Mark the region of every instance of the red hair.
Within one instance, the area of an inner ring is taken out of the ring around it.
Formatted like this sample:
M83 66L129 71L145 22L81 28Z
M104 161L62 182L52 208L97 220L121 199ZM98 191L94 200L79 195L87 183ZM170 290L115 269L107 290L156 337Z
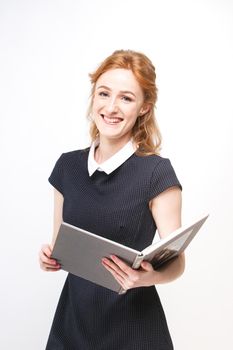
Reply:
M161 136L155 117L154 111L157 99L156 75L154 66L147 56L141 53L130 50L117 50L103 61L97 69L97 70L89 75L91 79L92 86L91 97L91 103L88 112L88 116L91 111L96 84L97 81L102 74L109 70L119 68L128 69L132 71L144 94L144 102L149 108L148 112L138 117L136 122L132 130L132 138L137 147L136 154L141 155L159 154L161 143ZM98 137L99 132L93 120L90 127L90 134L93 141Z

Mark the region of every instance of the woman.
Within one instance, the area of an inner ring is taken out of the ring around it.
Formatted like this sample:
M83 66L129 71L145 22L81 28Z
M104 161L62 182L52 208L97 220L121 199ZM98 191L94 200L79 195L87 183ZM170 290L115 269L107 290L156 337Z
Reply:
M103 62L94 73L90 74L92 85L92 91L90 109L92 146L87 149L63 153L57 162L49 178L50 183L54 186L54 233L51 245L44 245L40 252L40 267L47 271L57 271L61 268L58 263L50 258L53 245L62 220L71 224L139 250L151 244L157 227L160 237L164 237L181 225L181 187L169 160L158 156L161 141L160 134L155 121L154 112L157 94L155 69L150 60L143 54L137 52L120 50L116 51ZM71 274L68 274L57 308L46 349L117 350L169 350L173 347L163 310L154 285L170 282L180 276L184 270L184 255L182 254L157 272L149 262L143 261L139 270L134 270L116 256L102 259L102 264L128 293L121 295Z

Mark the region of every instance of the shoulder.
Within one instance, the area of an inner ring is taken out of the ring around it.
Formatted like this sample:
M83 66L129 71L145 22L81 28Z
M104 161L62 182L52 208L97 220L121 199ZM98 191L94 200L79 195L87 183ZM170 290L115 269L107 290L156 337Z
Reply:
M166 168L171 166L171 163L169 159L156 154L152 155L144 156L137 156L135 153L135 160L139 165L144 167L152 172L157 168L160 169Z
M69 158L67 159L72 158L70 159L75 158L82 156L88 155L89 149L91 148L87 147L89 148L75 150L67 151L62 153L63 158Z
M140 177L146 178L149 183L148 185L149 193L149 199L153 198L170 187L177 186L181 189L181 185L177 177L174 169L169 159L158 155L140 156L135 156L135 161L139 170Z
M90 148L84 148L86 149L81 149L69 151L63 152L60 157L63 162L71 161L75 161L82 158L88 157L89 149Z
M89 148L85 148L87 149L82 149L69 151L63 152L57 159L55 163L55 169L61 169L61 170L70 168L71 167L78 164L86 163L87 161L89 150Z

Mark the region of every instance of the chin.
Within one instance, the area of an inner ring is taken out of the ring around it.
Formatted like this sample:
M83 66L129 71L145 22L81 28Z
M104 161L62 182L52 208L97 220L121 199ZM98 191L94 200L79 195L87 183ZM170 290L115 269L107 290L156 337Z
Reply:
M100 131L100 137L111 140L116 141L127 143L131 138L131 133L121 133L123 134L115 133L116 134L112 133L101 133Z

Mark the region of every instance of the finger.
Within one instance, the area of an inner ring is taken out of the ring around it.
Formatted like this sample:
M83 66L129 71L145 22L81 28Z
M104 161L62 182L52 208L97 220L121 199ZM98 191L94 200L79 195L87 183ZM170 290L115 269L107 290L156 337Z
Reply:
M45 270L46 272L48 269L52 269L54 270L62 268L60 267L62 266L58 263L57 263L54 265L47 263L46 263L41 260L39 260L39 262L41 269Z
M41 250L42 250L45 255L50 258L52 253L52 251L49 245L47 244L45 245L43 245Z
M125 285L125 279L115 271L109 266L103 263L104 266L113 276L122 287Z
M103 258L102 260L103 264L105 264L114 271L120 276L123 278L127 278L128 276L125 272L120 269L114 262L106 258Z
M60 264L57 263L56 265L47 264L42 262L41 261L40 265L42 268L49 269L60 269L61 268Z
M58 262L54 259L52 259L50 258L51 254L51 250L50 249L47 245L45 246L46 245L42 246L42 248L39 253L39 259L44 263L46 263L50 265L56 265L57 263Z
M60 270L60 266L59 268L51 267L43 267L42 269L47 272L55 272Z
M134 275L135 271L134 269L133 269L127 264L122 260L117 257L118 256L112 255L110 256L112 260L113 260L115 264L119 266L122 271L127 275Z
M39 260L44 264L46 264L50 266L54 266L58 264L57 263L56 260L48 258L43 252L42 250L39 254Z
M108 265L103 263L104 267L111 273L116 280L121 286L125 291L127 290L135 287L135 283L130 277L125 274L124 277L115 270L113 269ZM120 269L121 273L123 272Z
M152 265L147 261L142 261L141 266L143 269L144 270L149 272L150 271L154 271L154 269Z

